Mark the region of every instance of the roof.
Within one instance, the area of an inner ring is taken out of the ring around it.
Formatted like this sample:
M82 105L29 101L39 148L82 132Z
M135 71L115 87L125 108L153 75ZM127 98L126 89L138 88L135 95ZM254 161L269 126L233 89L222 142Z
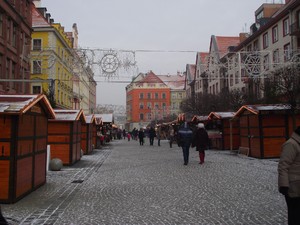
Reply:
M191 121L194 122L207 121L208 120L208 116L200 116L194 115Z
M90 114L92 115L87 115L85 116L86 122L87 123L94 123L95 122L95 118L94 114Z
M230 118L229 119L234 117L235 113L236 112L212 112L208 115L208 119L215 119L213 118L220 119L226 119Z
M51 26L45 18L36 7L33 6L31 10L32 10L32 26L33 28L40 27L51 27Z
M103 123L112 123L113 121L113 114L96 114L94 115L97 121L98 119L99 121L99 117Z
M84 117L83 111L82 109L78 110L74 110L60 109L55 109L54 111L56 115L56 116L55 120L66 121L72 121L83 120L81 121L86 122L85 115Z
M43 108L48 116L48 118L55 118L55 114L51 106L51 105L45 95L41 94L39 95L0 95L0 113L3 114L23 114L30 110L32 108L38 103L40 102Z
M159 78L172 90L184 90L185 77L182 75L158 75Z
M229 52L228 49L231 46L235 46L235 47L239 45L240 43L240 38L239 36L235 37L227 36L214 36L213 34L211 42L212 45L212 41L215 39L217 50L219 54L220 59L221 58Z
M146 74L146 76L139 81L136 82L138 83L160 83L164 84L164 82L156 75L151 71L150 72Z
M258 114L262 111L275 111L286 110L290 110L291 108L289 104L270 104L268 105L245 105L240 108L236 113L234 117L236 117L242 114L246 110L252 113L257 115Z

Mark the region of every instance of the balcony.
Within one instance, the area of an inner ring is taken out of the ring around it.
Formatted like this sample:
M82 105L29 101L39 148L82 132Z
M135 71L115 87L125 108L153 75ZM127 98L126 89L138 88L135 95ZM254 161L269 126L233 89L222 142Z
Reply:
M297 21L291 25L290 28L290 35L300 37L300 25L299 21Z

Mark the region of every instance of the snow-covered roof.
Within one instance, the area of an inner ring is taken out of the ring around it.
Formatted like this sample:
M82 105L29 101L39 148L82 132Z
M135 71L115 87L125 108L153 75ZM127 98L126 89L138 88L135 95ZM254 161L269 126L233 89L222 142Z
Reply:
M82 116L84 119L85 122L85 117L82 110L71 110L59 109L55 109L54 111L56 115L56 120L70 121L74 121L79 120Z
M211 112L208 116L209 119L213 119L214 117L218 119L224 119L233 118L235 114L234 112Z
M0 95L0 113L12 113L21 114L25 113L35 105L39 102L41 101L43 107L50 116L50 118L55 118L55 114L46 96L41 94L42 95Z
M95 114L95 116L94 114L95 118L99 120L99 118L101 119L103 123L112 123L113 121L113 114Z

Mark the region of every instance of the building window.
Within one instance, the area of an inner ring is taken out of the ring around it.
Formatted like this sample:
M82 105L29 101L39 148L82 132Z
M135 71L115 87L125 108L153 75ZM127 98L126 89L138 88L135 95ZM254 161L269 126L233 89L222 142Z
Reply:
M172 93L172 99L176 99L176 93Z
M265 70L269 70L269 63L270 65L269 58L269 54L268 54L264 56L264 68Z
M150 121L152 118L151 113L148 113L147 116L148 120Z
M253 43L253 51L258 51L259 49L258 40L255 40Z
M285 46L284 44L284 60L287 61L291 59L291 49L290 44L286 44Z
M139 96L141 100L142 99L144 98L144 94L142 93L141 92Z
M140 120L144 120L144 114L141 113L140 116Z
M272 28L272 37L273 43L274 43L278 41L278 26L276 26Z
M143 109L144 107L143 103L140 103L140 109Z
M287 18L283 20L283 36L285 36L289 34L289 18Z
M40 94L41 92L41 86L33 86L32 89L32 93L35 94Z
M42 43L41 39L33 39L33 50L35 51L39 51L42 49L41 45L42 47Z
M183 93L178 93L178 99L182 99L183 97Z
M34 60L33 63L33 74L41 74L41 61L39 60Z
M162 109L164 109L165 111L166 107L166 103L162 103Z
M162 93L162 99L166 99L166 94L164 93Z
M147 104L147 108L150 109L152 108L152 106L151 102L148 102Z
M11 21L9 18L7 21L7 32L6 30L7 34L7 42L9 42L10 44L11 38Z
M273 53L273 68L274 68L278 66L280 61L279 58L279 51L277 48Z
M150 99L151 99L151 93L147 93L147 98Z
M158 93L155 93L155 99L158 99Z
M263 36L263 47L264 49L269 47L268 33L265 33Z

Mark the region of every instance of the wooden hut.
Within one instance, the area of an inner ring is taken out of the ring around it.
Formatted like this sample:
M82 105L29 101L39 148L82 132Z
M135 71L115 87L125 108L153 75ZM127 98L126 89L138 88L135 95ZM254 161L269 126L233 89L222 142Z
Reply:
M55 119L55 114L47 98L43 95L0 95L0 183L0 203L13 203L39 187L46 182L46 170L47 148L47 134L48 118Z
M291 127L290 106L282 104L277 104L273 105L245 105L240 108L235 114L234 118L239 118L240 134L240 148L248 150L249 156L257 158L275 158L280 156L281 148L282 144L287 140L292 132Z
M85 123L85 117L82 110L59 110L54 110L56 117L55 119L50 119L48 126L48 143L51 149L51 159L56 158L61 159L64 165L71 165L80 160L81 156L81 129L82 123Z
M208 116L208 125L207 123L208 128L211 128L210 131L214 130L217 134L216 138L211 138L211 143L213 148L224 150L231 150L238 149L240 144L239 127L239 121L237 120L232 120L235 114L234 112L211 112ZM208 132L212 134L214 132Z
M95 124L95 119L94 115L85 115L86 121L87 122L82 124L81 137L81 149L82 149L84 154L88 154L93 151L93 135Z

